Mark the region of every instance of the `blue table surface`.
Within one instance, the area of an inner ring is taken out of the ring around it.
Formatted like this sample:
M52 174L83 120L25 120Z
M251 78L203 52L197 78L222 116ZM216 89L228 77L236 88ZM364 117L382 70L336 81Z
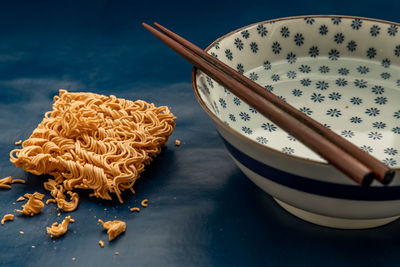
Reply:
M400 266L400 220L377 229L349 231L324 228L303 221L287 213L275 203L271 197L259 189L236 167L224 148L211 121L198 105L191 88L191 66L142 28L141 23L157 21L204 47L220 36L242 26L268 19L297 15L322 14L356 15L400 22L400 2L394 0L368 1L349 0L327 1L184 1L1 1L0 9L0 177L9 176L27 179L27 184L0 191L0 216L12 212L22 205L15 200L26 192L45 192L42 183L46 178L26 173L9 163L9 151L13 149L15 140L27 138L43 117L44 112L51 109L52 97L62 88L72 91L88 91L131 99L142 99L160 105L169 105L177 118L177 126L167 147L144 173L135 187L137 195L123 194L124 203L95 200L82 193L78 210L70 214L76 221L65 236L53 242L45 232L45 227L64 217L58 217L54 204L45 207L40 215L28 218L17 216L14 221L0 227L0 266L340 266ZM106 234L97 223L98 218L105 220L121 219L127 222L127 232L109 244ZM143 198L149 198L149 207L138 213L131 213L128 208L139 204ZM97 246L100 239L107 241L104 249ZM177 147L172 143L176 139L182 140L182 146Z

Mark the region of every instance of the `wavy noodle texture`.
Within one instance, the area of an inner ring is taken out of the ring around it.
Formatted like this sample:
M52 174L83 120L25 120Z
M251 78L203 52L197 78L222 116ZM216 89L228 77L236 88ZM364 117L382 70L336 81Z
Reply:
M44 207L44 202L43 204L42 200L44 197L44 195L37 192L33 193L35 194L30 194L28 193L23 196L28 200L26 204L22 206L22 210L15 210L19 213L28 216L33 216L40 213L43 207Z
M68 216L61 222L63 223L57 224L59 223L55 222L50 226L52 227L46 227L46 229L47 233L51 235L51 238L57 238L63 235L67 232L69 223L73 223L76 221L69 216Z
M175 117L166 106L157 107L142 100L133 101L91 93L70 93L65 90L59 90L59 96L54 97L53 110L46 113L44 119L33 132L29 139L24 141L21 149L15 149L10 152L10 161L17 166L36 175L49 174L53 176L44 186L52 195L60 208L65 209L72 209L65 200L64 191L71 191L76 188L93 190L92 196L104 199L111 200L110 193L115 193L122 204L121 192L129 188L134 193L132 187L144 169L161 150L166 145L169 136L175 128ZM77 202L78 197L68 192L71 196L71 202Z

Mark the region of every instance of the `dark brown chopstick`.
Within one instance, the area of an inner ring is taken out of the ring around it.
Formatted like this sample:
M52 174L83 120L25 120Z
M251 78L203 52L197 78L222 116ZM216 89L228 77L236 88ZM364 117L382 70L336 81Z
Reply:
M211 64L191 50L164 34L144 23L143 22L143 26L183 57L195 66L203 71L212 78L223 85L233 93L252 106L262 114L295 137L311 149L317 153L360 185L369 185L375 177L371 169L366 166L356 158L343 150L329 141L326 137L322 136L318 132L280 108L254 90L249 89L248 87L231 76L227 75L213 64Z
M288 104L278 97L255 82L241 74L227 65L212 56L197 46L171 31L156 22L153 24L160 30L168 36L192 51L217 68L221 70L251 89L258 93L261 96L267 99L272 103L293 116L338 146L343 150L352 155L360 161L370 169L381 183L386 184L390 183L393 179L395 172L380 161L344 138L334 132L306 115L292 106Z

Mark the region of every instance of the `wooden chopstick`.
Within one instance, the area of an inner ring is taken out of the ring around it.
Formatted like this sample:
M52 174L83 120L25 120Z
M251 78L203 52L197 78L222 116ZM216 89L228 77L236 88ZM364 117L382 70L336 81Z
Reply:
M143 26L171 48L195 66L203 71L212 78L224 86L237 96L260 112L263 115L268 118L317 153L360 185L369 185L375 177L371 169L357 159L340 148L321 135L316 131L277 106L267 99L234 78L226 74L214 65L209 63L203 58L168 36L158 31L144 22Z
M371 170L379 181L384 184L388 184L393 180L395 172L383 163L344 138L334 132L306 115L281 99L255 82L251 80L217 59L187 40L155 22L154 25L160 30L168 36L195 53L214 66L237 80L253 90L263 97L267 99L272 103L293 116L317 132L348 153L352 155L360 161Z

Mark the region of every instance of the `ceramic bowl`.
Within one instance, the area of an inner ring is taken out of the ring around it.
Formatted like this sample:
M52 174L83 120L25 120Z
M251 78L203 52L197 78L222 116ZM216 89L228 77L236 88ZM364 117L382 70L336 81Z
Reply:
M357 229L381 226L400 217L400 39L399 24L374 19L340 16L308 16L276 19L253 24L234 31L219 38L205 50L211 54L316 120L382 161L396 171L395 179L388 187L375 182L369 187L360 187L316 154L226 89L199 70L193 69L192 81L197 100L214 122L220 135L235 163L256 185L269 194L287 211L307 221L335 228Z

